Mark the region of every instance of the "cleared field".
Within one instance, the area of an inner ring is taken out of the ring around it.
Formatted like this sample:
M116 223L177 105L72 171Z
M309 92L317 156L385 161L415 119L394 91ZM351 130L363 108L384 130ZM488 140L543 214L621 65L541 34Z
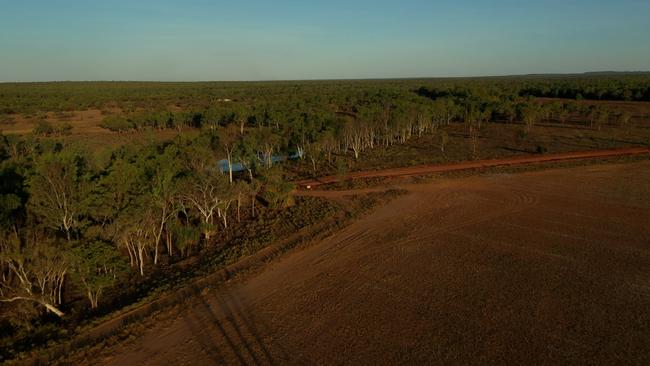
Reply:
M502 174L406 186L411 193L392 202L327 239L291 253L247 281L195 298L179 316L170 315L130 343L115 346L96 359L86 359L87 364L137 365L290 364L644 364L650 363L650 220L650 161L634 163L560 169L512 175Z
M31 133L39 120L50 122L55 128L68 123L72 128L71 132L77 135L84 134L82 135L104 134L111 132L99 126L104 117L101 110L85 110L83 111L56 112L41 113L40 116L26 117L22 115L9 115L5 117L6 121L2 124L1 128L4 133L9 135L14 134L27 134Z

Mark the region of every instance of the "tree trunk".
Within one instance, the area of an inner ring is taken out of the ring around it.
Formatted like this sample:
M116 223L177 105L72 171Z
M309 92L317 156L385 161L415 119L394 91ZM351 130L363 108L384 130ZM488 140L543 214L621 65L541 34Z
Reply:
M139 264L139 268L141 276L144 276L144 247L140 246L138 249Z
M166 231L166 242L167 246L168 254L170 258L173 256L173 250L172 237L171 233L168 228Z
M159 248L159 240L156 240L154 254L154 264L157 264L158 260Z
M58 291L58 304L62 304L62 292L65 279L65 276L67 271L63 271L62 275L60 276L59 281L57 285Z
M101 290L97 290L94 294L90 289L88 289L87 294L91 305L91 309L95 309L98 308L98 301Z
M232 185L233 181L233 174L231 158L231 153L228 153L227 159L228 161L229 179L229 180Z
M47 310L55 314L60 317L63 317L65 314L60 310L51 304L44 302L40 302Z
M241 221L240 217L241 199L241 193L238 193L237 204L237 218L239 224Z
M131 247L128 243L127 246L127 251L129 255L130 261L130 266L133 267L134 267L136 263L135 255L134 251L133 253Z

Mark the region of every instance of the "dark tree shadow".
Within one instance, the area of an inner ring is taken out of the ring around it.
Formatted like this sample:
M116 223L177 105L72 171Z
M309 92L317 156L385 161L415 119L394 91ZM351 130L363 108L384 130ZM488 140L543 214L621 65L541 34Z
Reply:
M188 327L192 333L197 339L202 346L206 349L211 360L216 364L223 364L224 362L223 355L220 353L219 348L212 340L209 336L203 335L201 327L193 320L188 316L184 316L183 319L185 323Z

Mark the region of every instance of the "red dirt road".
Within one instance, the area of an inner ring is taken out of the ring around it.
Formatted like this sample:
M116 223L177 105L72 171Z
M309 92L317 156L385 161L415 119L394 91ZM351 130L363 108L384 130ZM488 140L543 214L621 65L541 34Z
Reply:
M119 344L94 359L85 360L88 365L135 365L294 364L298 365L433 364L485 365L490 364L571 364L650 365L650 161L592 166L439 181L403 187L410 191L325 240L287 254L250 280L198 296L178 315L171 314L128 344Z
M577 152L526 156L504 159L495 159L474 161L434 165L424 165L409 167L370 171L354 172L346 175L346 179L360 179L390 177L407 176L414 176L453 171L462 170L503 166L529 164L568 160L599 158L634 155L649 154L650 149L642 147L638 148L631 148ZM326 184L338 182L340 178L336 176L327 176L322 178L304 180L296 182L299 187L304 188L310 187L311 188Z

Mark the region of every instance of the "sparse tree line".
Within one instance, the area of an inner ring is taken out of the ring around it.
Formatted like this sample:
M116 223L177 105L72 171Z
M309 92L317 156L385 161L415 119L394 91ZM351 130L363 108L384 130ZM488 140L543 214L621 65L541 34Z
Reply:
M258 156L264 157L263 164L271 165L274 152L293 150L299 156L309 161L316 175L322 162L332 163L332 156L350 154L357 159L364 150L404 143L414 136L420 137L428 133L436 133L438 143L443 153L448 139L443 127L455 122L463 122L467 127L467 138L473 142L487 122L521 123L523 136L529 134L535 124L542 123L583 124L595 129L607 124L628 125L633 117L628 113L615 113L604 106L568 100L563 101L541 102L531 97L522 97L507 88L455 87L448 88L419 88L414 91L382 90L336 99L304 96L296 102L243 101L217 105L206 109L184 112L142 112L121 116L109 116L103 123L104 127L121 132L155 129L181 129L188 128L213 131L228 129L232 136L250 134L255 141ZM226 139L222 139L226 148L224 152L229 162L246 163L245 159L239 152L243 148Z
M325 90L324 95L300 94L303 90L296 86L296 100L286 100L286 94L256 95L258 99L243 100L226 103L216 103L208 108L185 111L143 111L105 117L102 127L119 132L173 129L181 131L186 128L213 131L229 129L232 135L253 135L258 154L264 165L272 165L273 153L294 149L297 155L311 162L313 174L317 173L319 164L325 161L330 164L334 155L352 154L356 160L363 151L379 146L387 146L408 141L412 137L435 132L440 149L443 153L449 138L445 131L438 128L454 122L463 122L467 128L466 136L474 146L482 128L489 122L522 123L521 136L527 136L536 124L546 122L580 124L599 129L606 124L630 125L632 117L628 112L611 112L606 106L567 100L563 101L541 102L531 97L520 97L521 90L509 85L475 83L466 85L454 83L436 88L421 87L413 90L387 89L352 88L349 94L342 92L332 96ZM250 165L251 161L237 152L251 148L240 146L231 138L222 140L229 163L239 163ZM246 156L254 156L248 150ZM287 87L278 90L292 89Z

